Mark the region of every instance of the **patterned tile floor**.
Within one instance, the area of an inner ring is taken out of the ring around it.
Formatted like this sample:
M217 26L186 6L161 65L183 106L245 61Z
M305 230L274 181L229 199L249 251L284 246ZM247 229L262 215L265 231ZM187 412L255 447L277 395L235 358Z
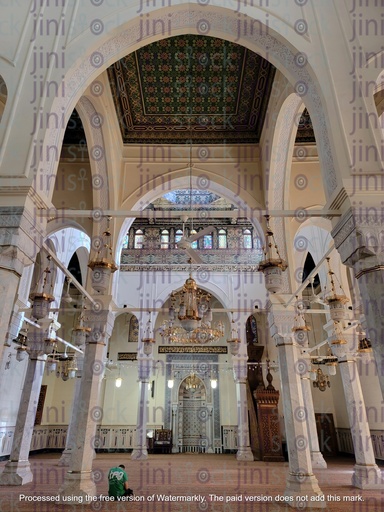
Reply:
M33 483L20 487L0 487L0 512L47 512L52 510L62 512L124 511L141 512L222 512L286 512L293 509L275 500L284 493L288 463L237 462L234 455L205 455L199 454L153 455L146 461L131 461L129 454L118 453L114 454L98 454L94 462L94 473L97 484L98 496L107 496L107 472L110 467L121 463L125 464L129 478L129 485L134 490L136 502L109 502L99 498L92 502L63 505L55 502L26 501L32 499L40 499L44 496L56 496L67 469L57 466L59 454L42 454L31 456L30 461L35 477ZM384 512L384 486L378 490L362 491L351 486L353 459L329 459L328 469L315 471L320 486L327 498L331 496L332 501L328 500L327 509L336 512ZM305 502L296 504L299 509L307 508ZM348 496L351 501L345 501L344 496ZM5 466L5 462L1 462L0 469ZM259 502L260 499L273 501Z

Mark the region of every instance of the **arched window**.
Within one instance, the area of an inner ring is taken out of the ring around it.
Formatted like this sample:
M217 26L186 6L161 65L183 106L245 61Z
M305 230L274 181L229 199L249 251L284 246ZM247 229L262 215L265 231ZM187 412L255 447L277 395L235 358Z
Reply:
M129 236L130 235L126 234L123 239L122 249L128 249L129 245Z
M203 240L203 248L206 249L212 249L213 247L213 238L212 234L207 234L209 235L204 235Z
M169 247L169 240L170 238L169 231L165 229L161 231L161 235L160 240L161 249L168 249Z
M198 242L197 240L191 243L191 248L196 249L198 248ZM191 229L190 232L190 236L197 234L197 231L195 229Z
M224 229L220 229L218 233L218 245L219 249L226 249L227 247L227 234L225 230Z
M135 232L134 239L134 248L137 249L142 249L143 247L144 237L144 233L141 229L137 229Z
M250 230L248 229L244 229L243 232L243 247L246 249L252 249L252 235Z
M179 242L183 235L183 231L180 229L178 229L175 234L175 243L177 244Z

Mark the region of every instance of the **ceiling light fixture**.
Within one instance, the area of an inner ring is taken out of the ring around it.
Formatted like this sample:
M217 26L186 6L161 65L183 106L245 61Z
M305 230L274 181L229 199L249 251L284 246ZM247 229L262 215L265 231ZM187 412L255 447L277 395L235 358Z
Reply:
M191 273L180 291L173 291L170 298L171 304L169 311L169 321L164 321L160 333L162 337L173 343L202 344L216 341L224 335L224 328L222 322L217 322L212 327L212 312L210 306L211 295L197 287L196 281L192 277ZM176 324L176 313L178 322Z
M267 226L265 235L266 239L266 246L262 248L264 253L264 256L262 260L259 264L259 270L264 274L266 287L269 292L274 293L280 292L282 288L282 273L287 269L288 265L285 260L281 258L276 241L275 242L274 234L269 224L270 215L265 216Z
M112 254L112 237L110 229L110 221L113 217L107 216L107 227L102 236L102 240L100 243L95 259L89 262L88 266L92 271L92 288L99 293L104 293L108 288L110 275L116 271L118 267L114 261Z

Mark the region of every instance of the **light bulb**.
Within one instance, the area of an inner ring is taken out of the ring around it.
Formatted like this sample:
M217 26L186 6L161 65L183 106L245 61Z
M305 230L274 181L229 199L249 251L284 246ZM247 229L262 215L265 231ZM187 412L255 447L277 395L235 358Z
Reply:
M168 388L172 389L174 385L174 381L173 379L169 379L167 383Z
M212 389L216 389L217 387L217 379L211 379L211 387Z
M122 384L122 379L123 378L120 377L116 378L115 383L116 388L120 388Z

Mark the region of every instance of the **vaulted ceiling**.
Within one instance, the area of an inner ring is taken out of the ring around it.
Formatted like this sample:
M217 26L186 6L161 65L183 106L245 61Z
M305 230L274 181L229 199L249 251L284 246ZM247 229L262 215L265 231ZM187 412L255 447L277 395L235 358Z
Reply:
M192 35L182 35L161 40L146 46L122 58L107 70L122 138L124 144L160 144L181 143L191 140L195 143L229 144L236 143L258 143L261 135L276 70L274 66L257 54L237 44L213 37ZM311 120L306 110L300 120L296 142L315 143ZM79 143L84 137L79 117L74 113L70 120L64 142L68 144Z
M275 73L275 68L265 59L241 46L221 39L194 35L183 35L162 40L148 45L116 62L108 71L116 109L124 142L165 143L179 142L191 138L196 142L259 142Z

